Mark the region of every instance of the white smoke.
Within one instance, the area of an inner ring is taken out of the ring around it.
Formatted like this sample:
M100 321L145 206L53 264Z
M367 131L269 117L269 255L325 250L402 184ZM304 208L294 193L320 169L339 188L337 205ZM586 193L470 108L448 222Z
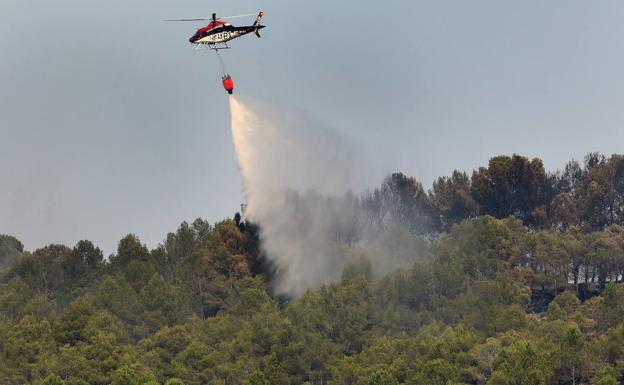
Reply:
M280 294L299 294L307 288L312 288L340 279L343 270L353 257L353 252L342 246L360 241L364 233L361 209L356 196L351 191L363 188L361 171L367 171L363 156L336 132L303 113L278 110L257 102L244 104L230 96L232 134L246 197L245 217L260 225L262 246L266 254L274 263L278 270L275 291Z

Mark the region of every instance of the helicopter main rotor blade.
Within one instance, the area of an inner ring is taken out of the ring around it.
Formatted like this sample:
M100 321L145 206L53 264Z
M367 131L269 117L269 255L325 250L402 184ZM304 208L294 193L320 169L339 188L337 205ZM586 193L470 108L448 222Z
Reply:
M244 17L253 16L257 15L254 13L252 14L246 14L231 16L221 17L216 18L218 19L230 19Z
M212 18L190 18L188 19L165 19L162 21L199 21L208 20L212 20Z
M211 17L203 17L201 18L197 18L177 19L165 19L162 21L196 21L213 20L213 18ZM216 17L216 20L227 19L231 19L243 17L254 16L257 14L253 13L255 14L245 14L232 16L220 17Z

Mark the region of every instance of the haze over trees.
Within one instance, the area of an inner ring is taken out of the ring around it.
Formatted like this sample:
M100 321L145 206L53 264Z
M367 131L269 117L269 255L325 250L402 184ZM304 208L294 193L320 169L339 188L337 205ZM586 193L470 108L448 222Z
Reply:
M335 385L456 384L522 385L545 384L592 384L609 385L624 384L624 156L590 153L581 165L573 160L561 172L547 172L539 159L528 159L519 155L495 157L471 174L459 171L437 179L429 190L412 177L399 173L389 175L378 188L351 200L364 209L364 217L346 218L335 230L335 243L352 261L343 272L341 281L308 291L296 298L273 296L272 285L276 270L261 253L258 225L241 220L241 215L213 224L200 219L182 224L151 251L132 233L119 240L117 252L106 258L98 247L86 239L71 247L53 244L29 253L15 237L0 235L0 384L106 384L123 385L162 384L282 385L293 384ZM384 260L410 260L410 266L379 276L371 265L372 250L361 246L351 230L362 223L371 224L386 242Z

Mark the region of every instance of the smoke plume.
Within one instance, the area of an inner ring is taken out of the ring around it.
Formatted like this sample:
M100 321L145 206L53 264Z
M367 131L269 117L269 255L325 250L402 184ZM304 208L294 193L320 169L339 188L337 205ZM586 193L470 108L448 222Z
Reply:
M296 295L307 289L340 279L344 267L354 259L353 249L344 245L363 244L367 231L358 197L350 191L361 189L363 178L359 171L364 170L363 159L343 137L317 120L301 112L283 111L257 102L245 104L230 96L232 136L242 177L246 200L245 217L259 224L261 229L261 244L266 254L274 263L277 269L276 290L278 294Z

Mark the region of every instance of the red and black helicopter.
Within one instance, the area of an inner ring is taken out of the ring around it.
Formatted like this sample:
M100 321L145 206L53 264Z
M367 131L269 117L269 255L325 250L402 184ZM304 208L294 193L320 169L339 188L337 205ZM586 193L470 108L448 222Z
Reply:
M255 33L257 37L260 37L259 30L266 27L260 24L262 18L264 14L261 10L257 15L253 25L236 27L222 20L255 15L251 14L225 17L217 17L215 12L210 18L169 19L164 21L198 21L211 20L205 27L199 28L195 34L189 40L190 43L195 44L197 49L203 45L207 46L211 49L217 50L229 48L226 43L231 40L250 33ZM218 44L224 44L221 46Z
M259 30L266 27L260 24L264 13L260 11L252 25L236 27L223 20L241 17L252 16L256 14L252 14L224 17L217 17L215 12L211 18L167 19L163 21L198 21L211 20L206 26L198 29L194 35L189 38L189 42L195 45L197 50L203 46L215 51L218 56L218 50L231 48L227 44L227 42L234 39L253 32L258 38L260 37ZM229 74L225 74L225 69L222 81L224 87L229 94L232 94L234 86L233 82ZM221 63L223 68L223 61Z

